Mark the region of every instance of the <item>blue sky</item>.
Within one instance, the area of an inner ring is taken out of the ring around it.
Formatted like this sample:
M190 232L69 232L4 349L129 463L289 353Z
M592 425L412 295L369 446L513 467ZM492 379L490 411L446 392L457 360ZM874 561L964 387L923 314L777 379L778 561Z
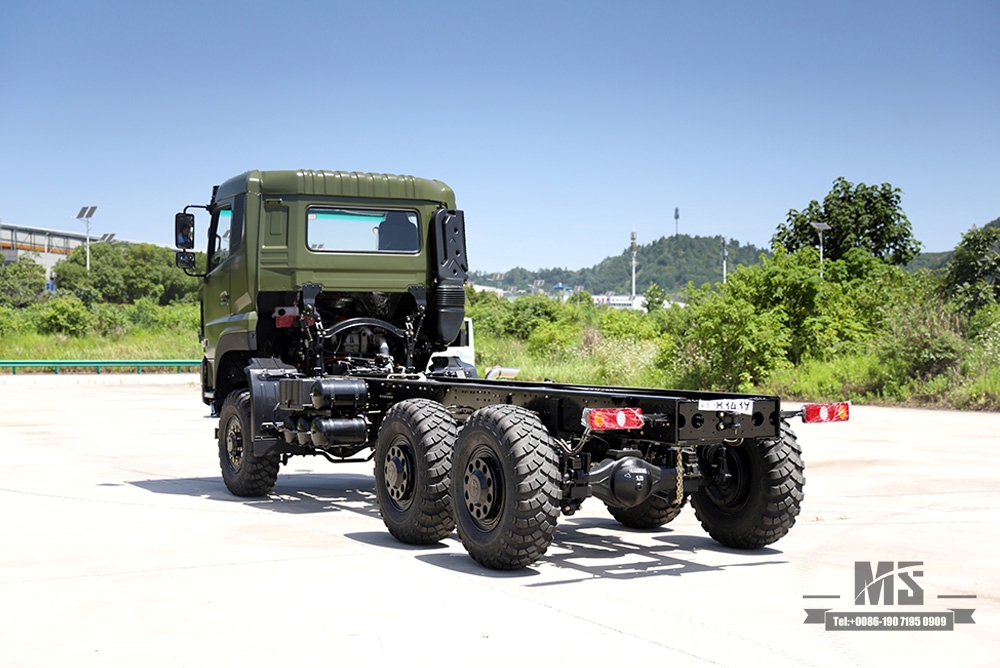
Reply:
M994 0L942 2L447 2L116 2L10 2L0 4L0 220L5 223L84 231L74 217L82 205L98 205L92 232L170 245L173 213L187 204L207 202L212 185L249 169L334 169L402 173L443 180L454 188L466 215L472 268L498 272L516 266L582 268L625 249L634 228L641 244L674 232L673 208L679 207L681 233L727 236L764 247L789 210L823 198L839 175L855 183L890 183L904 190L902 205L926 251L951 250L966 229L1000 217L1000 4Z

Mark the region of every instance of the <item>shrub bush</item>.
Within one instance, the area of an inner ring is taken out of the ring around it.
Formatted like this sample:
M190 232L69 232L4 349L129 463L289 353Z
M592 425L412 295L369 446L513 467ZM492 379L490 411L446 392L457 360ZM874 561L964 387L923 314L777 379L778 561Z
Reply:
M469 299L465 314L473 320L476 334L501 335L507 331L510 314L512 310L512 303L491 293L472 293L474 296Z
M704 292L687 308L692 309L692 325L680 343L677 363L680 381L687 387L700 389L749 391L756 384L765 380L772 371L787 363L786 355L790 344L790 332L784 321L784 313L779 309L760 311L747 301L735 298L727 293Z
M582 331L581 329L565 322L541 322L528 337L526 346L529 353L538 358L550 358L560 360L566 360L572 357L574 353L578 349Z
M12 335L18 330L19 320L17 317L17 312L11 307L0 305L0 337Z
M167 324L164 311L153 299L145 297L137 300L133 304L122 307L123 314L133 328L149 331L159 331L166 328Z
M129 331L130 323L125 314L120 306L108 304L96 304L92 309L96 319L94 327L95 331L103 337L114 338L118 338L124 335Z
M877 357L885 369L888 392L906 384L910 379L926 380L955 368L961 360L966 345L959 333L959 319L946 302L928 297L922 300L894 309L889 318L887 331L878 340L876 345Z
M96 324L96 318L80 299L74 296L62 296L48 300L42 305L37 314L36 327L37 331L42 334L64 334L70 336L79 337L84 335Z
M655 339L659 333L653 319L646 313L633 310L609 309L600 313L600 330L605 338L615 338L635 340L648 340Z
M513 302L509 316L506 323L506 332L522 340L526 340L539 325L546 322L554 322L559 318L561 304L543 295L530 295L518 299Z

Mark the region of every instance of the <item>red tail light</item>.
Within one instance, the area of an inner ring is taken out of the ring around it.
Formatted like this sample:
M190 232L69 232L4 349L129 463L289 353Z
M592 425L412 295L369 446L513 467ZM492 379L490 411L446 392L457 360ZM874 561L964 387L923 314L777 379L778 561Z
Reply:
M836 402L838 403L820 404L805 404L803 407L803 421L807 423L840 422L849 420L849 408L850 404L847 402Z
M642 408L588 408L583 411L582 421L585 426L592 430L598 431L603 430L630 430L641 429L643 425Z

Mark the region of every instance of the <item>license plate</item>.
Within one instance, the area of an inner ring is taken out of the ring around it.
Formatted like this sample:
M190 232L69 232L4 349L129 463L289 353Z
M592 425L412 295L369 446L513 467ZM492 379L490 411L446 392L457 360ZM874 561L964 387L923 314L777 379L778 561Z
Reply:
M699 410L706 411L723 411L748 415L752 415L753 411L753 400L747 399L715 399L713 400L699 400L698 405Z

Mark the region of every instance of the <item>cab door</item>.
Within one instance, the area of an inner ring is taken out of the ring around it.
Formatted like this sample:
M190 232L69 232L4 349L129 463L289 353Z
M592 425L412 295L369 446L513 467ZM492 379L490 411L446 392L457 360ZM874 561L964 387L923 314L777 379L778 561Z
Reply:
M243 194L217 201L213 208L210 230L208 274L205 279L205 289L202 301L203 334L205 341L206 359L212 370L209 379L214 380L218 372L217 365L229 348L246 349L248 336L245 317L241 319L237 314L232 293L233 282L240 283L237 273L246 271L243 246L243 201L245 197Z

